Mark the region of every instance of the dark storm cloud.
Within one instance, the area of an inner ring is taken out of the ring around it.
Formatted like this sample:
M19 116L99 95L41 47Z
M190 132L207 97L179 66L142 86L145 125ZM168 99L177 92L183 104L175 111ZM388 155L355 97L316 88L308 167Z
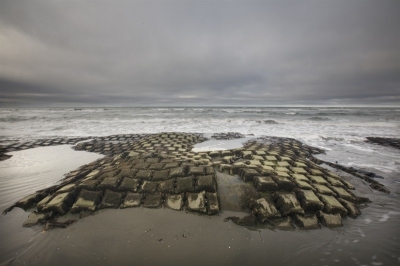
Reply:
M258 2L218 1L167 1L0 1L0 35L1 43L0 66L0 105L111 105L120 106L143 105L242 105L320 104L396 104L400 102L400 30L400 1L262 1Z

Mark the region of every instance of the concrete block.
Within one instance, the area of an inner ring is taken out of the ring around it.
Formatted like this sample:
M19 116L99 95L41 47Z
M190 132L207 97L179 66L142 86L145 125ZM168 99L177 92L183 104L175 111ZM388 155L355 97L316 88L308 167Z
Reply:
M351 218L355 218L360 215L361 215L361 212L355 203L342 199L338 199L339 202L346 208L348 212L348 216L353 217Z
M173 162L169 163L166 163L164 167L164 169L169 169L178 168L180 166L180 162Z
M41 222L45 221L49 219L54 215L53 212L41 213L32 212L28 217L28 218L23 224L24 227L31 227Z
M102 195L102 191L90 191L83 189L80 193L77 200L74 204L71 209L71 212L89 211L93 212L97 210L97 205L100 201Z
M294 219L297 225L301 228L306 230L319 229L320 229L320 226L318 222L318 217L317 219L316 215L306 216L295 214L294 217Z
M162 170L164 168L165 164L166 163L154 163L150 164L150 165L148 169L151 170Z
M305 175L301 174L291 174L291 176L294 180L306 182L310 182L310 181Z
M43 199L43 195L40 193L35 193L30 195L29 195L20 200L15 204L16 206L21 208L25 210L32 206L33 205L37 202Z
M186 193L187 201L188 199L188 204L187 209L190 211L205 213L207 212L206 204L205 199L205 191L203 191L199 193Z
M177 193L188 192L193 192L194 190L194 181L193 177L186 177L182 178L177 178L176 187L176 191Z
M261 198L256 200L253 206L253 211L256 215L257 219L262 223L270 219L282 217L280 213L275 206L273 202L264 198Z
M216 184L212 175L207 175L205 176L198 176L195 188L196 192L200 192L204 190L204 191L208 192L212 192L212 193L216 192Z
M159 184L158 182L144 181L142 184L141 188L141 192L146 193L155 193L157 190Z
M256 190L260 192L275 191L279 190L279 187L272 178L273 177L267 176L255 176L253 180L254 188L255 186Z
M190 167L189 168L188 175L193 175L195 176L200 175L204 175L204 168L201 166L192 166Z
M313 184L312 185L316 190L319 194L323 194L327 195L336 196L336 193L334 192L326 186L325 185Z
M66 185L61 188L55 192L57 194L62 193L69 192L75 189L76 189L76 185L74 184L69 184L67 185Z
M284 168L290 167L290 164L286 161L279 161L278 163L277 161L277 166L282 167L286 167Z
M259 172L257 170L249 168L241 168L241 171L240 169L239 174L242 178L244 182L253 182L254 176L258 176L259 174Z
M140 206L142 202L143 194L130 192L127 192L126 196L123 203L121 204L121 208L135 207L139 207Z
M338 179L333 178L329 176L326 176L326 180L333 186L344 187L345 185Z
M289 178L280 176L272 176L272 178L278 186L280 190L289 191L291 191L295 186L295 185Z
M272 226L277 229L284 230L293 230L294 228L293 224L293 220L288 216L289 217L285 217L274 219L270 221L269 221Z
M136 173L135 178L140 179L147 180L151 180L152 176L152 173L154 173L150 170L140 170Z
M156 170L153 172L153 176L152 180L155 181L164 181L169 179L169 174L170 170Z
M273 197L275 201L275 203L280 212L282 216L285 216L295 214L304 214L304 210L301 207L300 203L297 199L295 195L295 194L287 192L277 192L273 194Z
M337 199L332 196L328 195L319 194L319 197L324 204L325 205L324 212L328 213L329 214L335 214L339 213L342 217L345 217L346 216L348 212L346 208L341 205Z
M174 193L175 191L175 179L172 179L168 180L159 182L158 191L164 193Z
M57 195L47 204L43 207L42 211L44 212L53 211L57 213L58 214L62 214L66 213L75 200L75 197L74 192L66 192Z
M297 180L294 181L296 187L297 187L301 189L313 190L314 192L315 188L308 183L303 181Z
M323 176L308 175L308 178L314 183L316 183L322 185L329 185L329 182L322 177Z
M342 221L342 216L341 218L340 214L328 214L321 211L320 210L317 214L322 224L329 228L341 227L343 226Z
M219 206L218 197L217 193L214 193L206 192L207 206L207 213L210 215L214 215L219 213Z
M296 189L295 192L297 196L301 203L302 208L307 212L308 211L312 211L323 210L324 206L324 205L315 194L312 190L306 190Z
M349 201L354 201L355 199L353 195L349 192L344 189L345 188L332 186L329 188L336 193L339 197Z
M174 210L178 210L178 211L182 209L183 205L183 198L184 198L183 194L167 194L166 197L165 202L165 206L169 208Z
M176 167L178 168L174 168L170 169L170 174L169 172L170 178L182 177L185 177L186 175L186 171L184 167Z
M79 190L83 189L90 190L97 190L97 187L101 180L91 179L87 180L85 180L78 184L78 188Z
M106 190L104 189L116 190L119 184L120 180L121 179L117 176L113 176L115 177L110 177L103 179L103 181L97 186L97 190Z
M112 191L107 189L105 192L102 200L98 207L101 208L119 208L120 205L124 195L124 193L116 192Z
M52 195L49 195L44 198L38 203L36 207L38 211L42 211L43 207L48 203L50 202L50 201L54 196L54 194L50 194Z
M292 167L292 169L291 169L294 173L299 174L307 174L307 172L304 168L300 167Z
M159 208L161 205L162 195L160 194L147 194L143 202L143 206L147 208Z
M140 184L140 180L138 179L134 179L127 177L125 177L122 181L117 190L120 191L128 191L135 192L137 191Z

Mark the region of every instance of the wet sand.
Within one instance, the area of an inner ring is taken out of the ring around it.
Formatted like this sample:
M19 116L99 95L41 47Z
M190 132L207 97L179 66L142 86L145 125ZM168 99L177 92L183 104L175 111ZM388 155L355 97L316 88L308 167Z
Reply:
M0 233L0 261L2 265L20 265L25 264L48 265L69 265L73 264L104 265L114 264L127 265L137 264L142 265L202 265L206 264L221 265L249 265L259 263L294 265L330 265L334 264L355 265L395 265L400 263L400 247L398 223L400 216L400 202L398 194L386 194L372 190L362 181L353 177L346 177L357 189L359 196L369 197L372 201L367 208L362 209L362 215L356 219L344 219L344 227L333 229L324 228L310 231L274 231L264 228L246 228L224 221L224 217L245 214L231 211L222 211L219 216L205 216L166 209L155 209L136 208L112 210L108 209L80 220L67 228L43 231L41 226L23 229L22 225L29 213L17 208L5 216L0 217L1 228ZM0 163L0 205L2 209L29 193L53 184L64 174L84 164L101 157L97 154L73 151L69 146L56 146L15 152L12 158ZM391 185L398 186L394 181Z

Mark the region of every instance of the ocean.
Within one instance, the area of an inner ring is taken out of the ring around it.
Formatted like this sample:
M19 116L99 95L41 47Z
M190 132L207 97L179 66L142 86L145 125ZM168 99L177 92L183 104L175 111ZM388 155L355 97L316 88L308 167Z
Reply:
M29 213L17 208L5 216L0 217L1 229L0 264L8 265L33 264L50 265L63 261L62 265L98 262L102 265L114 263L147 265L164 263L202 265L216 262L221 265L251 265L265 261L265 255L272 264L297 265L328 265L341 263L347 265L395 265L400 263L400 247L398 223L400 216L400 149L366 142L366 137L400 138L400 108L278 107L217 107L190 108L0 108L0 145L29 140L62 137L91 137L124 134L171 132L186 132L203 133L209 138L213 133L236 132L246 135L243 141L263 136L290 137L326 151L315 157L374 173L382 178L376 179L389 189L391 193L387 194L372 190L361 180L355 177L350 180L360 194L372 200L357 219L346 218L343 228L288 232L266 230L254 231L224 222L218 215L209 219L179 212L173 215L167 210L108 210L84 219L65 229L54 229L44 234L40 227L24 228L21 225ZM0 163L0 205L2 209L29 193L56 183L64 174L96 159L102 155L73 150L67 145L10 152L13 157ZM202 144L200 149L229 148L228 141L214 140ZM143 234L151 228L151 234ZM136 254L131 259L128 253Z
M326 150L330 160L338 161L346 165L357 165L368 170L377 170L385 173L400 172L398 154L395 150L380 147L365 142L365 137L381 137L396 138L400 136L400 108L376 108L298 107L294 108L284 107L250 107L246 108L232 107L220 107L216 108L204 107L202 108L40 108L0 109L0 144L38 138L47 138L71 136L103 136L119 134L170 132L172 131L202 133L209 137L212 133L237 132L250 136L273 136L295 138L309 145Z

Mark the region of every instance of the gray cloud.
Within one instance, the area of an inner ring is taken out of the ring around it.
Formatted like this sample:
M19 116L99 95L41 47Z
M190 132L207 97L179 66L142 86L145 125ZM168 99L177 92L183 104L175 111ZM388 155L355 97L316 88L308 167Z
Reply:
M400 30L400 1L259 1L255 2L221 1L33 1L0 1L0 106L38 105L47 106L72 106L76 105L101 106L168 105L235 105L324 104L400 104Z

